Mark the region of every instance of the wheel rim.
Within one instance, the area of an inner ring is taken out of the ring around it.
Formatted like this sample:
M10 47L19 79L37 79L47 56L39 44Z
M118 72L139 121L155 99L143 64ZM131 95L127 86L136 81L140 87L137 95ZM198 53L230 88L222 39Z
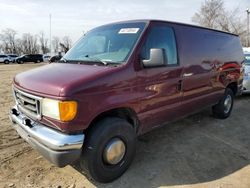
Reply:
M225 100L224 103L224 113L228 113L230 111L232 104L232 99L231 95L228 95Z
M109 141L104 150L103 155L104 161L109 164L114 165L118 164L123 158L125 154L126 150L125 144L124 143L121 139L117 138L114 138Z

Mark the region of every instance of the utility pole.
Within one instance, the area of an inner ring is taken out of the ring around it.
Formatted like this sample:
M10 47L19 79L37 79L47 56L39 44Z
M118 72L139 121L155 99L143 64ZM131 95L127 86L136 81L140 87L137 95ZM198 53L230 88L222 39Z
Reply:
M249 33L250 35L249 30L249 16L250 12L249 8L246 9L247 15L247 47L249 47L250 46L249 41L249 36L250 38Z
M52 56L52 47L51 34L51 14L49 14L50 26L50 56Z

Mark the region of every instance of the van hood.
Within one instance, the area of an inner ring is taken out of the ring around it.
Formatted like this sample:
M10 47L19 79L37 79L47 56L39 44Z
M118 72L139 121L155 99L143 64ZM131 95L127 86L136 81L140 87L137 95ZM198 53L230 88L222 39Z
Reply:
M54 63L53 63L48 65L47 65L27 71L19 74L15 76L14 80L14 84L20 88L22 88L27 91L38 93L42 95L64 96L68 96L67 92L71 86L80 84L82 85L90 81L98 78L103 75L105 75L115 69L115 67L109 66L99 66L79 64Z

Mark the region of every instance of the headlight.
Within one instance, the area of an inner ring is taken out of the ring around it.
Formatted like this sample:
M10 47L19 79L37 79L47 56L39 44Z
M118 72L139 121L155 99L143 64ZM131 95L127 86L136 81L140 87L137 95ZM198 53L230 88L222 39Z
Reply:
M61 101L50 99L44 98L42 101L42 115L52 118L62 121L68 121L72 120L76 116L77 110L77 103L74 101Z

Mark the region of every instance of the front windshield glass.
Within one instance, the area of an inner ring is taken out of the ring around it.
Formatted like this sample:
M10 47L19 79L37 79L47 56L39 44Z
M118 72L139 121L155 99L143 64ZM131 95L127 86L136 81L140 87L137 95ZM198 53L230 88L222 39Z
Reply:
M246 54L245 56L246 62L245 60L245 64L250 65L250 54Z
M115 24L103 26L97 28L90 31L82 38L65 54L63 58L68 61L100 61L110 63L114 62L115 63L122 63L126 61L132 50L135 44L142 32L145 26L145 23L141 22L135 23L129 23Z

